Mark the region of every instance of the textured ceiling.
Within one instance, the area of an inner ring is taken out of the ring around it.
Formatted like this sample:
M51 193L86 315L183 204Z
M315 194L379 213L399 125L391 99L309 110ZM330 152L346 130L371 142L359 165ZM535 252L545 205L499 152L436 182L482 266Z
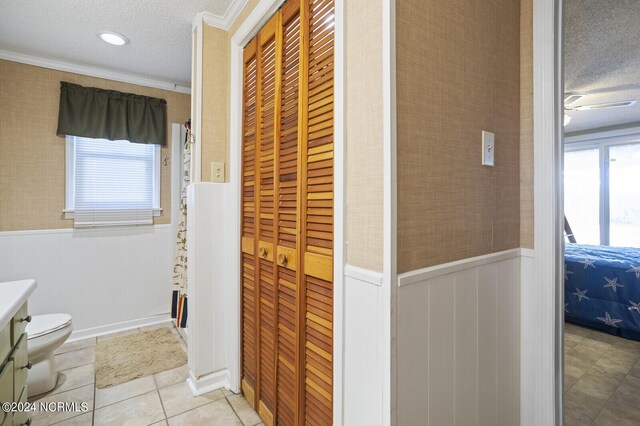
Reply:
M204 11L223 16L233 0L52 0L0 0L0 49L28 55L133 74L184 86L190 86L191 72L191 26L196 13ZM101 41L95 34L103 29L122 33L130 39L130 44L121 47L111 46Z
M573 106L635 99L640 99L640 0L565 0L565 92L587 94ZM573 111L567 113L573 118L564 131L571 132L640 122L640 101L632 107L593 111Z

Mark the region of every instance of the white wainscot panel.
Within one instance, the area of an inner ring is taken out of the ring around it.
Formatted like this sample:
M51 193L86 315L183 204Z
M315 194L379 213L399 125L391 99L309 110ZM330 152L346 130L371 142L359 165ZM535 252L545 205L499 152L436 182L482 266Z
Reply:
M397 425L444 426L450 425L511 426L520 424L520 249L474 258L399 275L397 363Z
M73 316L74 333L71 338L99 334L167 320L170 307L173 247L170 224L140 227L122 227L75 230L71 229L5 232L0 233L0 282L20 279L35 278L39 287L29 299L30 311L33 315L60 312L68 313Z
M383 346L383 302L381 282L383 277L379 273L347 265L345 269L344 298L344 403L344 425L363 425L374 426L383 424L383 375L384 371Z

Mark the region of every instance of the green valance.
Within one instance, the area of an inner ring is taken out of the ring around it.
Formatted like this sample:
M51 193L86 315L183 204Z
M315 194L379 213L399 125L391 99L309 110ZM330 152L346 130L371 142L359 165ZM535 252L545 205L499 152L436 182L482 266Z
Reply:
M67 135L114 140L126 140L137 143L166 145L166 101L162 99L90 87L86 87L66 82L61 82L60 102L57 134L62 137Z

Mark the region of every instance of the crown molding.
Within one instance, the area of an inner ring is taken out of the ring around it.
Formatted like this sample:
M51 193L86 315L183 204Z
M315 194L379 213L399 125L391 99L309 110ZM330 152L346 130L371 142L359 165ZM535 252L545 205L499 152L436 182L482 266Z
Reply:
M143 77L138 75L104 69L99 67L80 65L64 61L38 57L5 50L0 50L0 59L61 71L132 84L147 87L157 88L169 91L188 94L192 93L190 87L180 86L169 82Z
M193 28L195 29L199 23L204 23L211 26L227 31L229 30L240 13L247 4L248 0L233 0L223 16L208 12L201 12L196 15L193 22Z

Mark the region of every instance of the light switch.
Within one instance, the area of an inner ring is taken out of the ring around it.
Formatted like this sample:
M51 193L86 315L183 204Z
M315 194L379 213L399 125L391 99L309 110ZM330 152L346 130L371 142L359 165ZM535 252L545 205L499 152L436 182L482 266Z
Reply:
M493 133L482 131L482 165L487 166L494 166L495 144L495 137Z
M225 181L225 171L224 162L211 162L211 181L214 182L224 183Z

